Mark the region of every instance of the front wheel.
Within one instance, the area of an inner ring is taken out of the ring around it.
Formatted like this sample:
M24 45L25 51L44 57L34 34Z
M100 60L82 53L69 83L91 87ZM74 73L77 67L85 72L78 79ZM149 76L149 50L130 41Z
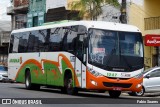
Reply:
M68 75L65 80L65 87L67 94L73 95L78 93L77 87L76 89L73 85L73 79L71 75Z
M118 98L120 96L121 92L122 91L116 91L110 90L109 93L110 97L114 98Z

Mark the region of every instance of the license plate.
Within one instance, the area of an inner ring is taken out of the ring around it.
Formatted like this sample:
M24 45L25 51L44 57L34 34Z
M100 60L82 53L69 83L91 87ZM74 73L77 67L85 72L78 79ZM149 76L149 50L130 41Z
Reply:
M120 87L113 87L113 90L121 91L123 89Z

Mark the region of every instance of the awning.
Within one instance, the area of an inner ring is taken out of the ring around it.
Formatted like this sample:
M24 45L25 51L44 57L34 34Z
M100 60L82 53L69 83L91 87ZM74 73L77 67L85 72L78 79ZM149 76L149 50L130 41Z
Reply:
M160 35L152 34L149 34L145 35L145 46L160 46Z

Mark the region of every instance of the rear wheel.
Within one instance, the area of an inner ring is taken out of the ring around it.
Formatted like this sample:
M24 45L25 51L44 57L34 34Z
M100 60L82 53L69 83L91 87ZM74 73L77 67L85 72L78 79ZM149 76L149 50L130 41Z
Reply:
M32 84L31 81L31 75L29 69L27 72L26 70L25 79L25 85L26 89L30 90L33 89L40 89L40 86L35 84Z
M120 96L121 92L122 91L116 91L110 90L109 93L110 97L114 98L118 98Z
M26 89L30 90L31 88L32 90L31 79L30 71L26 71L25 78L25 85Z

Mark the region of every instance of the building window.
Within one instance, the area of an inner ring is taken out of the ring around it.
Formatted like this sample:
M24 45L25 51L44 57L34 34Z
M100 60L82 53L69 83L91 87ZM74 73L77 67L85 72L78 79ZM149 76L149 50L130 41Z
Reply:
M15 28L18 29L22 28L26 28L26 15L16 15L15 18L16 24Z
M34 16L36 17L33 17L33 27L38 26L38 16Z

